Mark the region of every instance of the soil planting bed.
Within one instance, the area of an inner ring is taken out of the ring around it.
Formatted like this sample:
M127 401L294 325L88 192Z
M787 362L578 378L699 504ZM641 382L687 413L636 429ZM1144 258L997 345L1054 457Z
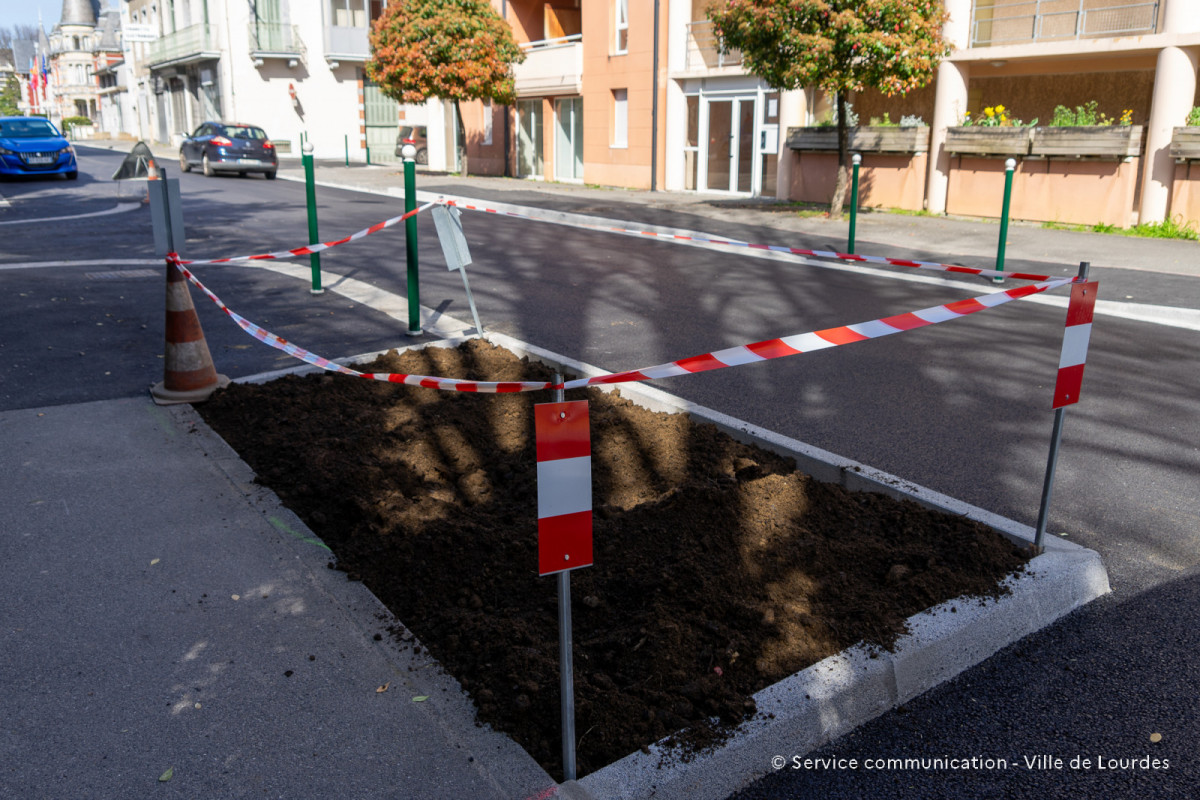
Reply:
M678 731L685 750L720 740L724 731L755 711L752 693L858 642L889 649L904 630L905 618L945 600L998 596L1002 577L1022 569L1029 554L981 524L875 494L852 493L797 472L792 462L677 415L649 412L615 395L592 390L567 395L590 400L596 564L572 573L578 766L582 776ZM413 647L425 647L474 699L480 721L508 733L553 775L561 777L556 578L537 576L536 472L532 404L552 400L548 393L493 395L454 393L325 374L283 378L263 385L234 384L198 408L207 421L336 554L330 565L365 583L415 636L396 630ZM456 349L435 348L388 354L364 369L483 380L549 380L551 370L476 339Z

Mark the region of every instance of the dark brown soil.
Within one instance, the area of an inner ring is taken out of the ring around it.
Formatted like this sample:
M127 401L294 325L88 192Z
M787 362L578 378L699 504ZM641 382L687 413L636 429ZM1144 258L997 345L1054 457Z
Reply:
M722 728L755 712L752 693L859 641L885 648L893 645L909 616L947 599L998 595L998 579L1022 568L1028 554L980 524L878 495L850 492L799 473L787 459L736 442L709 425L695 425L685 416L648 412L616 396L591 391L567 397L590 400L596 565L572 573L579 775L583 775L684 728L693 747L720 738ZM199 409L208 422L334 551L337 569L365 582L476 701L479 720L509 734L553 774L561 775L556 579L537 575L536 473L532 404L553 400L548 394L494 395L450 393L330 374L229 387ZM382 358L367 370L483 380L547 380L547 368L474 340L457 350L435 348Z

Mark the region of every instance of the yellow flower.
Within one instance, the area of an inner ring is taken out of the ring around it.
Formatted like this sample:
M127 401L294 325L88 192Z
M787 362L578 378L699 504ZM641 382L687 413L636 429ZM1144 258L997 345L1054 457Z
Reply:
M999 114L1003 114L1006 110L1004 106L1000 105L996 105L998 106L995 106L995 112Z
M984 113L989 119L995 117L995 110L991 107L987 107L984 109Z

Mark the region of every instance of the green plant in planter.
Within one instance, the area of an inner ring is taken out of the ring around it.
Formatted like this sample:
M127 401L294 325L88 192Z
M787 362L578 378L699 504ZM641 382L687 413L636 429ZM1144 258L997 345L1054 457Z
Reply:
M898 123L890 120L890 114L885 112L882 118L874 117L870 119L869 125L873 127L898 127L902 128L913 127L917 127L925 125L922 117L913 115L903 115Z
M1185 120L1185 126L1200 126L1200 106L1196 106L1191 109Z
M1115 125L1128 126L1132 124L1132 109L1124 109L1119 118L1114 119L1097 110L1098 105L1097 101L1093 100L1072 109L1062 105L1056 106L1050 123L1050 127L1086 127Z
M965 113L961 125L965 127L1017 127L1034 126L1039 122L1036 118L1028 123L1010 116L1010 109L998 104L994 106L985 107L978 117L973 118L969 112Z

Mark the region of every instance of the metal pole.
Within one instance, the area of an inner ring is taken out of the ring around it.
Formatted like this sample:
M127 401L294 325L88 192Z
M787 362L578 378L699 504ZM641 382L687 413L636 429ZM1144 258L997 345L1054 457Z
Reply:
M1005 161L1005 185L1001 218L1000 223L1000 233L995 270L1002 272L1004 268L1006 243L1009 219L1011 195L1014 172L1016 164L1015 159L1010 158ZM993 277L993 283L1002 283L1004 278L1001 274Z
M369 166L370 162L370 150L369 143L364 144L365 150L365 165Z
M309 241L310 245L320 243L318 228L317 211L315 191L313 145L309 142L305 142L302 147L302 160L305 172L306 195ZM320 258L320 253L311 253L310 258L312 281L311 294L322 294Z
M1054 486L1057 463L1062 433L1065 411L1064 406L1056 409L1042 495L1036 528L1034 544L1037 549L1042 547L1048 520L1048 513ZM1078 275L1080 280L1086 280L1090 267L1090 262L1081 262Z
M861 154L855 153L852 157L852 180L851 203L848 242L848 247L847 251L850 255L855 253L856 222L858 207L858 196L860 167L862 159Z
M573 645L570 588L570 571L558 572L558 595L560 671L561 719L564 781L576 780L575 725L575 704L573 688ZM564 389L555 389L555 402L563 402L565 397ZM562 384L562 374L555 372L554 384Z
M349 158L348 137L348 133L344 137L345 166L349 168Z
M415 214L405 221L406 254L407 268L408 336L418 336L422 334L420 322L419 295L417 222ZM406 213L416 210L415 165L416 147L412 144L407 142L402 149L404 176L404 197Z

